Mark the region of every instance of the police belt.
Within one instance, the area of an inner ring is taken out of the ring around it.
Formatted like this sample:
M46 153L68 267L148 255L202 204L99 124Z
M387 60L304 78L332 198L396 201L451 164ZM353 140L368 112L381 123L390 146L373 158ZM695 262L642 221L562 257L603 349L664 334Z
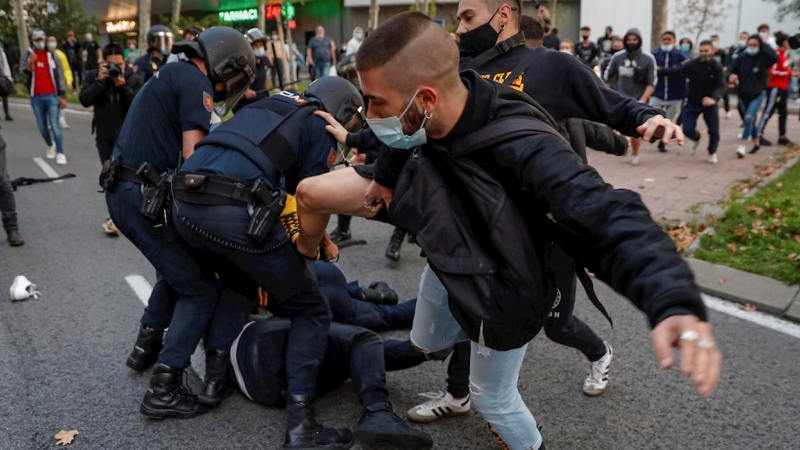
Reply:
M132 168L123 166L120 166L118 176L120 180L132 182L138 184L149 184L149 181L143 176L139 174L137 169Z
M262 199L256 193L257 188L256 183L250 182L235 178L212 174L188 172L178 172L173 176L172 183L173 195L176 200L194 204L209 205L235 205L242 206L261 203Z

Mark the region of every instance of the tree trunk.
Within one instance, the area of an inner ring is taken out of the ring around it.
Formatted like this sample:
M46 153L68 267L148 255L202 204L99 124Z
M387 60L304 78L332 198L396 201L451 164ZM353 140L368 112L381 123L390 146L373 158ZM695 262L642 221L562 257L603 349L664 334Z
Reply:
M178 23L180 19L181 5L181 0L173 0L172 11L172 17L171 28L173 32L177 33L177 29Z
M370 3L369 17L368 26L373 30L378 27L379 17L379 9L378 0L371 0Z
M140 55L145 55L147 52L148 43L147 42L147 34L151 26L151 8L152 0L139 0L139 43Z
M650 48L658 48L660 45L660 39L662 34L666 31L668 14L668 0L652 0L652 26L651 41Z
M422 8L422 12L425 14L430 16L430 9L429 11L430 0L423 0Z
M14 0L14 13L17 24L17 30L21 57L30 47L27 27L24 15L23 0Z
M258 0L258 28L263 32L265 32L266 21L265 14L266 0Z

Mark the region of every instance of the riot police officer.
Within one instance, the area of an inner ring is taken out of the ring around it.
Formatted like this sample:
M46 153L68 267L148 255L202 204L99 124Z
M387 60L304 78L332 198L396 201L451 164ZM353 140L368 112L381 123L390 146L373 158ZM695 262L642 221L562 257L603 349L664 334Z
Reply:
M285 91L243 107L234 117L223 123L198 144L194 154L173 178L175 231L195 250L196 259L215 262L210 270L238 269L269 293L270 310L291 320L286 360L288 379L286 390L287 422L285 449L332 449L349 448L353 439L351 431L325 428L316 423L313 406L318 368L324 353L332 314L304 262L320 260L320 251L310 255L300 255L292 245L292 230L299 231L296 214L284 213L286 203L291 204L297 185L302 179L328 172L343 152L325 130L326 123L312 113L318 109L328 111L346 128L356 130L362 127L364 107L361 95L348 81L335 77L327 77L313 82L303 95ZM221 399L225 372L214 370L220 376L216 379L207 378L201 401L217 402ZM232 284L222 280L223 285L245 297L253 295L247 283ZM242 316L229 310L242 305L230 303L216 310L229 316ZM232 343L239 331L233 327L227 339Z
M185 53L190 60L165 66L141 90L132 103L112 154L101 175L111 218L125 236L134 243L157 270L159 277L136 344L160 345L160 338L155 331L161 317L169 313L168 297L173 296L176 307L147 391L139 411L149 418L163 418L167 416L191 417L205 411L193 394L182 385L182 376L218 302L218 281L216 275L196 262L169 225L165 204L168 175L193 153L195 144L207 134L212 110L224 115L246 90L253 76L254 58L249 45L240 33L229 27L214 27L204 32L195 40L177 45L174 50ZM212 323L207 334L207 348L215 344L216 329ZM134 351L133 357L147 354Z
M145 83L166 63L166 57L170 52L173 45L173 34L165 25L155 25L147 32L147 53L136 60L134 64L136 72L143 75Z
M254 102L267 96L268 80L268 73L270 66L269 60L265 55L265 51L267 38L261 30L257 28L253 28L244 33L253 50L256 60L256 75L249 89L245 92L244 96L233 110L236 111L240 108L246 105Z

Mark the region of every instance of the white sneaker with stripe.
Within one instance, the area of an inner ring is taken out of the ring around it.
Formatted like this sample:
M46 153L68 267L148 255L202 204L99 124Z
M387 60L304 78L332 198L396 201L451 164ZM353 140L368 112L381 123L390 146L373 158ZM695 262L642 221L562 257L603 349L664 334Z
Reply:
M407 415L409 420L420 423L427 423L435 421L446 416L468 414L471 408L471 400L468 395L465 399L457 400L449 393L441 391L418 394L421 396L429 399L429 400L408 410Z

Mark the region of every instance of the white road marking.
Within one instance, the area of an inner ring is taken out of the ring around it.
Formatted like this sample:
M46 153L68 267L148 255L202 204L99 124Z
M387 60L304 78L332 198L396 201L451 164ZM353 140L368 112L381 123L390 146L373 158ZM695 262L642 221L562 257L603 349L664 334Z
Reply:
M140 275L133 274L125 277L126 282L127 282L139 299L144 306L148 306L148 301L152 291L152 287L148 281L144 277Z
M45 160L39 157L34 157L33 160L43 171L47 176L52 178L56 178L60 176ZM63 183L64 180L55 180L54 183Z
M711 296L705 294L701 294L705 304L708 308L770 329L800 339L800 325L792 322L787 321L766 313L758 311L749 312L743 310L735 303L730 302Z

